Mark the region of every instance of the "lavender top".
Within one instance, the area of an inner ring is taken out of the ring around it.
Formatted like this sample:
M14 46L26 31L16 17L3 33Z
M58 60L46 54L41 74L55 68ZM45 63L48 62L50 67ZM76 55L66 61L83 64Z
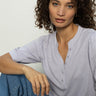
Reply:
M96 96L96 56L96 31L92 29L86 28L79 26L76 34L68 43L68 51L66 59L64 64L63 60L58 50L58 45L56 37L56 32L50 33L46 35L41 36L37 39L36 39L29 43L21 47L19 47L9 52L12 57L13 60L20 63L30 63L41 62L44 70L44 72L48 79L50 84L50 91L49 96Z

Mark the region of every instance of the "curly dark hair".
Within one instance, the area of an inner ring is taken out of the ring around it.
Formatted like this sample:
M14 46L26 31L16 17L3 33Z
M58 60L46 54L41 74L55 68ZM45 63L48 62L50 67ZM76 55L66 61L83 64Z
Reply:
M83 27L88 28L92 28L96 30L96 14L95 16L96 7L95 0L75 0L77 7L77 12L75 16L74 17L73 23L78 24ZM49 4L50 0L37 0L37 5L35 9L36 15L36 19L35 23L37 27L42 28L43 28L43 27L51 33L56 30L55 26L51 23L49 16Z

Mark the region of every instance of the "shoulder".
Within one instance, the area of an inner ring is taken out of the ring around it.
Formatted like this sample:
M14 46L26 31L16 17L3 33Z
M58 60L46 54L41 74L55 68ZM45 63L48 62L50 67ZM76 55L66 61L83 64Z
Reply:
M47 44L54 39L56 32L52 32L54 33L49 33L45 35L40 36L39 38L35 39L35 41L41 43L41 45L46 43Z
M92 29L90 29L90 33L91 33L89 37L89 43L88 41L89 47L90 49L92 54L93 54L95 55L92 55L96 57L96 30Z
M85 28L81 26L79 26L79 30L83 38L84 36L85 40L87 37L89 40L94 39L96 38L96 30L95 30L91 28Z
M84 33L92 35L92 34L96 32L96 30L95 30L91 28L85 28L79 25L80 28L78 29Z
M95 48L96 48L96 30L92 30L92 34L90 36L89 40L89 44ZM95 49L95 51L96 51L96 50Z

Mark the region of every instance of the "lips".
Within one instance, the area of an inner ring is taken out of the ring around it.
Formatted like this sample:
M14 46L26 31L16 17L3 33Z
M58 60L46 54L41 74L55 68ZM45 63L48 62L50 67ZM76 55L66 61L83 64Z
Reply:
M65 21L65 19L57 18L55 19L57 23L64 23Z

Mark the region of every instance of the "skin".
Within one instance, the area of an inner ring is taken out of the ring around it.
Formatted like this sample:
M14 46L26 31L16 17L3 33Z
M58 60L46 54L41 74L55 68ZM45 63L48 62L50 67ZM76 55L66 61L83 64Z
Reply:
M67 40L71 35L72 33L73 35L74 29L75 31L77 27L73 22L74 17L76 13L76 6L74 5L75 4L70 1L72 0L50 0L49 7L49 16L52 23L53 24L55 25L56 29L57 32L60 37L61 41L63 38L63 41L69 41ZM56 18L60 18L65 19L65 22L61 22L61 23L56 22Z
M70 41L75 35L77 31L78 27L78 26L73 23L73 20L76 13L76 8L77 8L75 4L76 4L76 3L70 0L50 0L49 7L49 16L51 21L54 26L55 24L56 29L57 33L56 31L56 36L58 44L59 45L58 48L59 51L61 56L62 56L64 63L65 63L66 56L68 51L68 41ZM64 20L59 20L62 19Z
M74 23L73 25L73 19L76 12L76 7L74 7L70 6L74 3L70 4L72 3L69 4L68 2L72 2L69 0L50 0L49 5L49 14L51 22L55 25L57 33L56 35L59 46L60 47L59 50L61 55L62 55L63 59L65 59L67 52L68 47L67 46L68 41L73 38L75 34L76 34L78 26L77 27ZM19 64L19 63L13 61L9 53L5 53L7 54L0 56L0 72L7 74L24 74L29 81L30 81L32 85L33 91L38 96L40 92L40 84L41 86L41 96L44 96L44 93L49 94L50 85L48 81L46 76L43 74L39 72L38 72L30 67L23 64ZM57 22L55 18L62 18L66 20L63 22L59 20L57 20ZM63 47L64 44L67 47ZM65 54L61 54L61 53L63 53ZM66 50L63 50L64 49Z
M31 82L34 94L38 94L36 95L39 96L40 90L40 84L41 86L41 90L42 88L41 92L41 96L44 96L45 91L47 95L48 93L49 95L49 84L46 76L43 74L39 72L38 72L30 67L23 64L20 64L13 61L9 53L7 53L1 56L0 57L0 72L7 74L24 74L29 81Z

